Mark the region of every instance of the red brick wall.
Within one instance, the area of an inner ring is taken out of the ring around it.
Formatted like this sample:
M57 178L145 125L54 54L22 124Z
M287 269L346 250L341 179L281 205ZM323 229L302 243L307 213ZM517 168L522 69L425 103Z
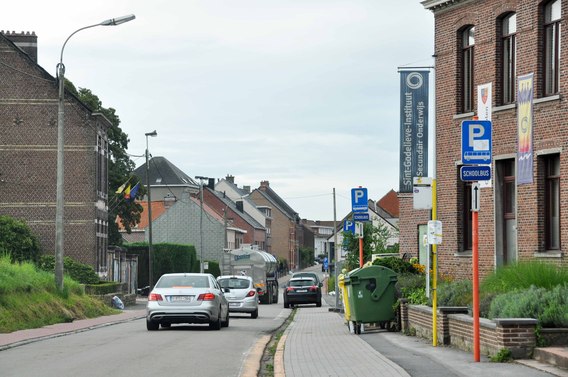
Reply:
M58 97L57 86L53 78L20 52L16 50L0 37L0 60L3 64L0 74L0 127L1 131L0 146L0 214L24 219L38 237L44 253L53 254L55 246L55 226L57 125ZM72 98L67 97L65 108L65 173L64 254L82 262L96 266L96 211L95 204L97 200L96 183L96 161L97 129L101 129L97 121L92 118L89 110Z
M552 257L543 250L544 212L542 202L543 195L539 185L538 154L553 148L564 148L568 139L568 128L564 126L568 105L564 95L568 90L568 56L561 55L560 78L560 99L538 103L538 99L542 98L542 75L540 63L542 42L539 38L539 2L526 0L511 1L490 0L484 1L459 2L435 12L436 96L436 147L438 195L438 218L443 224L443 243L438 246L439 272L468 280L472 275L470 254L463 251L461 230L462 224L459 172L457 164L461 159L461 121L470 119L475 114L459 114L460 95L459 78L459 30L468 25L475 25L474 86L491 82L493 86L493 157L492 174L495 178L495 160L501 158L515 158L517 145L517 109L499 108L499 71L497 51L497 19L505 13L512 11L517 12L517 76L533 72L535 76L535 94L533 136L534 160L534 183L517 186L517 258L521 260L540 258L553 263L568 265L567 255ZM481 193L481 209L479 215L479 252L480 274L484 276L495 269L497 234L494 208L496 183L494 179L492 188L482 188ZM401 250L417 250L409 243L416 242L413 235L403 237L403 230L411 231L424 220L401 201ZM561 203L568 202L568 182L565 170L568 165L566 150L561 152ZM562 2L562 29L566 29L566 16L568 12L568 2ZM568 222L561 221L561 240L568 240ZM568 51L568 37L562 32L561 51Z

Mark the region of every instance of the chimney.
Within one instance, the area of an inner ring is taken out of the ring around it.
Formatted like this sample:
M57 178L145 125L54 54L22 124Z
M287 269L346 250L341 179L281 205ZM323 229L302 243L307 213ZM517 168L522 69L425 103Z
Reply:
M215 188L215 178L210 178L208 179L208 183L207 187L208 187L212 190L216 189Z
M251 190L251 186L243 186L242 190L246 193L244 194L250 194Z
M37 37L35 32L23 32L19 33L1 30L0 33L4 35L8 39L12 42L31 58L37 64Z
M230 175L227 175L226 177L226 181L230 182L230 183L234 184L234 176Z
M260 188L263 189L269 188L269 181L267 180L263 181L261 181L260 184Z
M236 202L236 206L238 210L242 213L244 212L243 200L237 200Z

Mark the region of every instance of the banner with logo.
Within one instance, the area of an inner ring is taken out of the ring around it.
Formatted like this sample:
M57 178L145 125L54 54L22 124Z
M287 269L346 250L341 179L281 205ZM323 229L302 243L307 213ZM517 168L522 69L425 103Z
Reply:
M413 177L428 177L428 119L429 71L415 70L408 69L400 72L400 163L399 192L404 193L411 193L413 190Z
M533 102L534 74L531 73L526 75L518 77L517 90L517 111L518 115L517 124L518 131L517 170L517 184L528 184L533 183Z

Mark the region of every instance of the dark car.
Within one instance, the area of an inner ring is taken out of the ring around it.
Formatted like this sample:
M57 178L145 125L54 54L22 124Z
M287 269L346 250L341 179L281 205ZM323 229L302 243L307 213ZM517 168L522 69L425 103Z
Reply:
M284 308L288 308L292 305L301 304L316 304L317 307L321 307L321 283L316 282L312 277L306 277L292 277L287 284L283 294L284 298Z
M295 278L301 278L301 277L305 278L306 277L311 278L317 283L315 284L322 288L323 285L320 279L318 274L314 272L297 272L292 275L292 279Z

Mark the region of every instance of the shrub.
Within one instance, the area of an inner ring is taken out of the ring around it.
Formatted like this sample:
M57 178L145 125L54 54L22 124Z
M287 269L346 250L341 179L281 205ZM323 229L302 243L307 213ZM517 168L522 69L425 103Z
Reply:
M208 269L204 270L204 272L212 274L216 278L221 275L220 267L218 262L216 261L208 261Z
M496 296L492 301L488 315L490 319L497 318L535 318L539 320L539 324L544 327L568 327L568 282L555 287L551 290L534 286L532 286L527 289L521 289Z
M413 265L409 262L403 260L403 259L396 257L392 257L388 256L390 257L378 258L373 261L373 265L377 265L386 267L398 273L417 273L417 272Z
M459 280L457 281L440 283L437 287L437 302L439 306L472 306L472 283L468 280Z
M426 305L428 302L428 298L426 297L425 282L425 276L421 275L414 274L408 273L398 274L398 278L396 286L398 291L402 297L406 298L410 304L422 305Z
M532 286L546 288L550 290L558 285L568 281L568 269L559 267L548 263L537 261L524 261L498 268L494 274L489 275L483 279L480 286L480 290L486 292L504 293L518 289L528 288Z
M11 256L11 261L20 263L25 261L36 262L40 253L40 247L39 242L26 223L22 220L18 220L8 216L0 216L0 251Z
M82 284L95 284L99 282L99 277L92 266L75 261L69 257L64 257L64 273L66 274L74 280ZM37 263L37 267L43 271L54 272L55 268L55 257L51 255L42 255Z

